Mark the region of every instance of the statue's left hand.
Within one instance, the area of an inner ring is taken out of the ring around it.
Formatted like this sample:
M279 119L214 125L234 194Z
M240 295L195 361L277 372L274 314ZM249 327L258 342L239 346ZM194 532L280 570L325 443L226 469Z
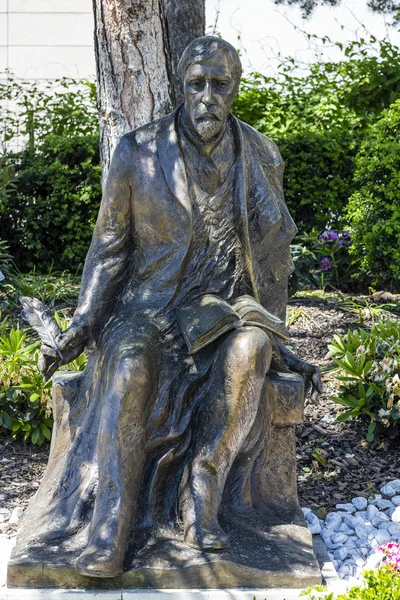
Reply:
M322 384L321 373L319 367L310 363L303 361L299 361L302 363L299 371L296 371L301 375L302 375L305 381L305 390L306 396L311 388L311 395L322 394Z
M305 382L305 392L307 395L311 388L312 396L318 394L322 394L322 382L320 370L318 366L307 362L300 359L284 347L280 346L281 354L284 362L290 371L296 372L302 376Z

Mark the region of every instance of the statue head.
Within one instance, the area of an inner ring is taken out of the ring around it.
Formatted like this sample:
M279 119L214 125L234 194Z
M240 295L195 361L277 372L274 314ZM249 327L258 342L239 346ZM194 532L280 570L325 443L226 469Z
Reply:
M184 94L184 108L189 125L195 134L204 142L210 141L219 134L226 124L232 103L238 92L242 70L242 66L237 52L233 46L222 39L210 36L205 36L193 40L184 51L178 65L178 75L182 81Z

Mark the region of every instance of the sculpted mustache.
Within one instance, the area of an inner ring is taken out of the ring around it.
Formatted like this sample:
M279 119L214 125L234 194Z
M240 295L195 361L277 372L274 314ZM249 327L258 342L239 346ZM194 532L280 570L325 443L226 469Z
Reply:
M212 113L208 111L203 111L205 112L201 112L196 115L196 119L201 119L205 117L208 117L219 121L220 119L220 117L214 113Z

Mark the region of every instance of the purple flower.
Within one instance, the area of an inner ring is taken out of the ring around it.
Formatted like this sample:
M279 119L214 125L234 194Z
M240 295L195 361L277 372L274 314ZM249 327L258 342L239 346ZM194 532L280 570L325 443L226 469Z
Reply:
M323 257L322 256L320 263L320 267L321 271L328 271L332 269L333 268L333 264L331 258L327 256Z
M343 230L343 237L349 239L351 239L350 232L348 229L344 229L346 230Z
M327 230L320 234L319 236L319 240L323 242L327 242L334 241L339 237L338 233L332 230Z

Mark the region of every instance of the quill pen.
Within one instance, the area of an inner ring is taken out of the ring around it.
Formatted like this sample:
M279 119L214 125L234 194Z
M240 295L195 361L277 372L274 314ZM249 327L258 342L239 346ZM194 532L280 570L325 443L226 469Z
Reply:
M38 299L27 297L20 297L20 302L23 306L23 310L21 314L22 318L27 321L38 334L44 344L56 351L61 360L63 360L62 354L58 347L58 341L61 335L61 331L50 309L40 301Z

